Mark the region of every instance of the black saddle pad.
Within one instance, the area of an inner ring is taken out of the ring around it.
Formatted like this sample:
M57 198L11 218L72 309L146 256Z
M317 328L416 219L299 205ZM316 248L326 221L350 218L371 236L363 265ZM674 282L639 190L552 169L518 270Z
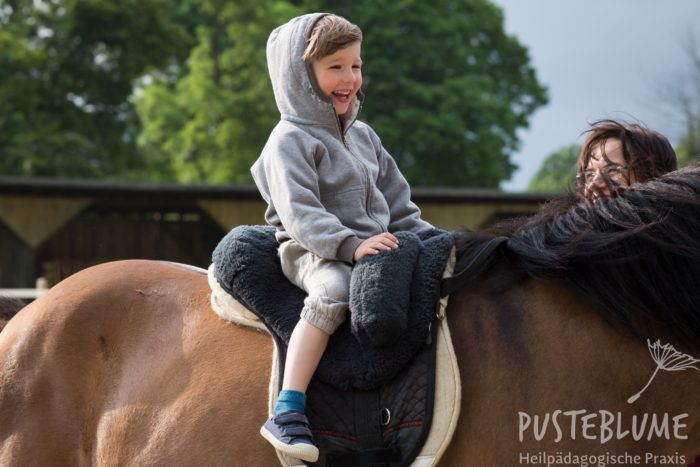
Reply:
M350 315L332 336L315 375L318 380L342 390L356 389L363 390L373 389L394 378L429 339L431 320L439 300L441 277L453 243L453 237L451 233L435 230L419 236L409 232L397 232L401 248L393 251L367 257L354 266L351 284ZM269 226L238 226L224 237L214 251L212 258L216 277L222 288L253 312L265 323L280 347L283 359L291 333L299 319L306 293L294 285L283 275L277 251L278 245L274 235L274 228ZM396 261L396 256L402 254L409 259L410 267L403 261ZM403 312L398 334L394 317ZM397 334L390 339L381 338L384 332ZM389 345L375 345L389 340L394 342ZM362 284L371 284L372 292Z
M432 340L421 348L408 365L393 379L378 388L366 391L353 390L343 391L321 382L314 378L309 385L306 410L315 441L320 453L318 462L309 465L315 467L347 467L370 466L401 467L410 465L419 453L430 431L433 416L436 362L436 338L437 326L433 326L431 332Z

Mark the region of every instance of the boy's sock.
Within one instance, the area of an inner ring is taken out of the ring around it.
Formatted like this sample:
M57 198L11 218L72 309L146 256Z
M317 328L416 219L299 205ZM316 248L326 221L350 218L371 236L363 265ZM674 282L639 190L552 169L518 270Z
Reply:
M279 394L279 395L274 408L274 415L293 410L303 413L305 412L305 407L306 397L304 393L299 391L283 389Z

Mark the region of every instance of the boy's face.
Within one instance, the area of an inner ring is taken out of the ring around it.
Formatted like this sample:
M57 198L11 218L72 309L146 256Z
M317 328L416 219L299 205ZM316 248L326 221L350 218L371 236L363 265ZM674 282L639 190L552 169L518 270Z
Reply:
M342 115L346 113L362 83L361 64L361 42L355 42L344 48L339 50L334 53L311 62L312 69L316 80L322 92L331 98L337 114Z

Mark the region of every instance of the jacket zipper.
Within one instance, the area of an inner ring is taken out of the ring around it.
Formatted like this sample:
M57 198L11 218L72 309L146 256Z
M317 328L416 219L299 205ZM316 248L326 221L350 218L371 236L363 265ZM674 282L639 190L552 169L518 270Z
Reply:
M365 190L365 209L367 212L367 216L374 221L383 233L385 229L381 222L379 222L372 212L372 188L374 185L372 182L372 177L370 177L369 170L360 157L351 150L345 137L345 133L341 129L340 133L343 144L348 151L360 166L365 176L365 180L367 187ZM340 125L340 120L337 121Z
M372 212L371 197L373 184L370 175L369 171L359 156L355 155L353 151L350 148L345 136L339 116L335 114L338 130L340 135L341 141L348 151L356 160L360 165L365 176L367 185L366 192L366 200L365 205L368 217L373 220L382 231L385 230L383 226L373 214ZM348 124L347 128L350 128L358 118L361 108L362 103L360 101L360 107L357 112L353 121Z

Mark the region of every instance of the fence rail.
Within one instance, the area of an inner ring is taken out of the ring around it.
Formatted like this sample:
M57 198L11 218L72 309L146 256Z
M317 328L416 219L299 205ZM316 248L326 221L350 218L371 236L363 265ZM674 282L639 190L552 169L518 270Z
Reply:
M7 288L3 289L0 289L0 296L12 298L27 299L36 299L47 292L48 292L48 289L17 288Z

